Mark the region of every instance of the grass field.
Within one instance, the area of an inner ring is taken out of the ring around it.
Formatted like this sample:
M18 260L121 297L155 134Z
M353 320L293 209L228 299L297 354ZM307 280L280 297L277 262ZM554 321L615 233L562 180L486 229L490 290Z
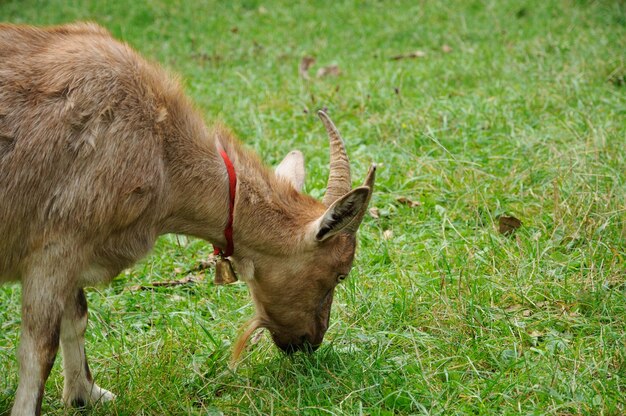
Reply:
M307 155L306 193L322 197L328 172L327 141L314 110L326 106L346 140L356 183L361 181L371 161L380 165L376 191L371 204L378 210L361 227L357 260L350 278L338 289L326 342L314 355L283 356L266 336L250 347L236 373L227 368L232 341L253 310L245 285L213 286L212 271L192 271L212 253L208 243L176 236L162 236L152 254L106 287L89 288L90 320L86 347L97 383L119 395L115 403L93 407L89 415L251 414L308 415L481 414L620 415L626 413L626 7L625 1L388 1L286 2L249 0L240 2L142 0L134 2L0 0L0 20L17 23L50 24L87 19L97 21L149 58L180 74L186 89L208 120L223 120L271 165L294 147ZM0 287L0 414L8 413L17 386L20 288L15 285ZM75 414L61 405L62 380L58 358L46 388L45 414ZM133 286L183 278L190 272L202 282L185 286L133 291ZM498 233L499 216L519 217L523 225L511 236ZM303 56L316 57L308 81L297 70ZM316 77L318 69L337 64L341 74Z

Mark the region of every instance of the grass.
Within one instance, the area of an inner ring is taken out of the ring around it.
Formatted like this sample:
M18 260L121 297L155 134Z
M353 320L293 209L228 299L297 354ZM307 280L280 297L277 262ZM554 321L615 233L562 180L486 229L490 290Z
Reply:
M238 329L253 312L245 286L214 287L207 271L205 284L148 291L129 291L133 285L183 277L212 251L206 243L175 236L161 237L153 254L106 287L89 289L90 319L87 347L96 381L120 396L114 404L94 407L88 414L368 414L483 414L618 415L626 413L626 6L623 1L395 1L287 2L246 0L241 2L93 1L0 1L0 19L15 23L53 24L80 19L96 20L145 55L180 74L188 92L209 120L222 119L269 163L275 163L294 146L307 154L307 193L322 196L328 171L326 139L313 110L326 105L345 138L357 179L362 179L370 161L380 163L374 205L380 218L367 217L359 234L360 245L355 268L337 294L326 344L315 355L282 356L266 336L250 349L236 373L228 370L229 349ZM0 414L9 410L17 383L16 347L19 334L19 286L3 286L0 292ZM58 361L45 390L44 411L50 414L74 414L61 406L62 380ZM306 81L298 75L298 64L305 54L317 57L311 75L323 66L338 64L342 74ZM500 215L514 215L524 224L512 237L497 233ZM390 59L416 50L425 52L419 59ZM398 201L399 196L420 203L413 207Z

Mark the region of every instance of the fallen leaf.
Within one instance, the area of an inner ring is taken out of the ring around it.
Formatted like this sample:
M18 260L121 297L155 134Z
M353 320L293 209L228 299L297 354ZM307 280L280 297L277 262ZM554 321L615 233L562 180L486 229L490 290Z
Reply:
M515 217L511 216L501 216L498 218L499 226L499 233L503 234L508 236L513 234L517 229L521 227L522 223L520 220Z
M317 72L317 77L320 78L328 76L339 76L341 73L339 66L335 64L336 65L332 65L320 68Z
M529 333L530 338L531 337L536 338L543 336L543 333L535 330L534 330Z
M370 209L369 207L369 212L370 216L376 219L379 219L380 217L380 213L378 208L376 207L371 207Z
M416 51L406 54L402 54L394 56L390 59L394 60L411 59L417 58L421 58L426 56L425 52L420 50L416 50Z
M443 45L442 46L442 50L444 53L448 53L452 52L453 49L449 46L450 45L445 44Z
M421 204L421 203L417 201L414 201L408 198L404 197L398 197L397 196L396 201L402 204L408 205L410 208L414 208L422 205Z
M239 32L239 31L238 27L235 26L230 29L231 33L235 34Z
M523 307L523 305L519 304L515 304L508 306L505 310L506 312L511 313L515 312L522 309Z
M383 237L385 240L389 240L393 238L393 231L391 230L385 230L383 233Z
M308 56L304 56L301 61L299 67L299 73L302 78L307 80L310 79L308 72L309 68L314 64L316 60L314 57Z

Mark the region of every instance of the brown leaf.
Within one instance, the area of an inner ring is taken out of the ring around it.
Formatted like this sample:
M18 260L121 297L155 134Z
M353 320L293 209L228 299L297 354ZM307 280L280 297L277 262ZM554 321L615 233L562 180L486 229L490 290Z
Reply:
M418 58L422 58L426 56L425 52L420 50L416 50L416 51L410 53L397 55L392 57L391 59L394 60L411 59Z
M522 223L520 220L515 217L511 216L501 216L498 218L499 228L499 232L504 235L508 236L513 234L517 229L521 227Z
M523 308L523 305L519 304L515 304L508 306L505 310L506 312L511 313L517 312Z
M320 68L317 72L317 77L320 78L328 76L338 76L342 73L338 65L334 64L335 65L332 65Z
M449 46L450 45L445 44L443 45L442 46L442 50L444 53L448 53L452 52L453 49Z
M308 56L304 56L301 61L300 64L299 69L299 73L302 78L307 80L310 79L308 72L309 68L314 64L316 60L314 57Z
M414 201L408 198L404 197L397 197L396 200L397 201L402 204L408 205L410 208L414 208L420 206L421 206L421 202L417 201Z
M378 208L376 207L371 207L370 209L369 207L369 212L370 216L376 219L379 219L380 217L380 213Z

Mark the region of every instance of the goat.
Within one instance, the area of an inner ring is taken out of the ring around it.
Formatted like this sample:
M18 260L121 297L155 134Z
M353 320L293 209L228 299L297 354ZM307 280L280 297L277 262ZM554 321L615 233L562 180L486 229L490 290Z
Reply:
M19 281L22 286L22 320L19 350L19 381L12 416L40 414L45 383L60 345L64 364L63 402L79 406L116 397L94 383L85 355L84 336L88 318L84 286L106 283L149 252L159 234L176 233L201 238L222 248L234 242L234 252L230 256L239 275L248 285L257 312L238 344L239 353L248 336L257 328L266 328L279 348L285 351L314 350L321 343L328 327L334 290L352 268L357 232L374 189L375 165L371 166L364 185L351 190L350 166L340 134L324 111L319 114L330 137L331 159L327 190L322 202L301 193L304 180L304 160L301 152L290 152L274 171L263 165L255 154L243 148L224 125L208 128L174 79L159 67L144 60L127 45L114 40L106 30L90 22L46 28L1 24L0 32L0 282ZM229 191L232 180L225 166L227 159L237 176L234 196ZM232 240L224 234L231 215Z

